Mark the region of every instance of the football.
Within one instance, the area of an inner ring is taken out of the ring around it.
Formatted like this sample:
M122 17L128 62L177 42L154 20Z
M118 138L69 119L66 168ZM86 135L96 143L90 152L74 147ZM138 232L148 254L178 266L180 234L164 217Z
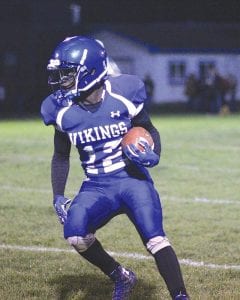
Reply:
M153 140L150 134L145 128L141 127L134 127L130 129L124 136L121 143L122 145L122 147L124 147L130 144L134 144L140 151L144 151L144 147L141 145L141 141L144 141L148 143L151 148L153 148L154 145Z

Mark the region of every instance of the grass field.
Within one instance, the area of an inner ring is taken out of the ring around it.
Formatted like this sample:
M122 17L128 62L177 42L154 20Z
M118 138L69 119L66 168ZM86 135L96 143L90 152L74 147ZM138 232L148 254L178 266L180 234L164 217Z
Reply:
M181 262L183 274L192 300L199 299L240 299L240 158L240 115L222 116L186 116L154 116L152 120L161 133L163 149L160 165L151 170L157 188L160 193L164 214L165 229ZM51 203L52 199L50 181L50 161L52 153L52 128L45 127L40 120L6 120L0 122L0 136L1 144L0 161L1 165L0 180L1 191L0 204L0 300L31 299L98 299L102 300L111 299L112 283L94 267L91 266L73 252L62 238L62 229L56 217ZM123 264L136 272L139 279L130 299L150 299L154 300L169 299L168 293L151 257L147 253L134 229L125 216L118 216L102 229L98 231L97 236L108 251L114 252L117 259ZM71 168L66 194L72 197L80 186L82 175L76 151L72 151ZM134 258L129 255L133 253L138 254Z

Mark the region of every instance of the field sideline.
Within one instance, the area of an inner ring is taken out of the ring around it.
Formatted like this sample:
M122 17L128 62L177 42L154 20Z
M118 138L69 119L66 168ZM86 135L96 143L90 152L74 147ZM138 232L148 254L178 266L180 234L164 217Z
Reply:
M70 253L77 254L75 250L71 249L55 248L37 247L9 245L0 245L0 249L11 250L21 251L38 252L53 252L59 253L57 252ZM218 265L210 263L211 264L207 264L202 261L203 262L198 262L192 261L188 259L179 259L180 264L189 266L198 267L203 267L213 269L225 269L240 270L240 265ZM136 253L127 253L125 252L121 253L109 251L107 251L111 256L123 258L128 258L138 260L144 260L153 259L152 256L148 256Z
M240 136L239 115L219 116L201 115L153 116L153 122L160 131L163 148L160 165L150 170L160 195L163 208L165 229L179 257L186 283L192 299L240 299L240 242L239 238L240 172L239 158L240 148ZM1 166L0 179L1 190L0 207L0 268L0 299L12 300L19 299L111 299L112 283L96 269L75 255L62 238L62 229L56 218L51 204L50 165L52 150L52 128L45 127L38 119L0 121L1 152L0 157ZM125 216L118 216L96 234L106 248L110 252L122 263L135 271L139 279L130 299L170 299L163 282L159 276L153 261L144 248L135 230ZM72 151L71 168L66 193L68 197L73 197L79 187L82 177L76 151Z

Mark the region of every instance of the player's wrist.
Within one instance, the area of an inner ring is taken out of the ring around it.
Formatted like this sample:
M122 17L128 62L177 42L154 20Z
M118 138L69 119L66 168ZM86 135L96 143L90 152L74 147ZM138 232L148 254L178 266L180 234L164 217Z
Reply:
M53 198L53 202L55 202L61 199L64 199L66 197L64 195L56 194L58 195L54 195Z

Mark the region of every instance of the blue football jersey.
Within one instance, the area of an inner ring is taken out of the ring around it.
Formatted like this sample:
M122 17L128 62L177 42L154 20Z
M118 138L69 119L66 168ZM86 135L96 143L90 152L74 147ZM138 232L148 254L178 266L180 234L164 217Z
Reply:
M110 77L105 81L101 105L93 112L88 110L83 106L69 99L58 97L53 93L43 101L41 108L41 113L43 120L46 125L53 125L60 130L68 134L70 141L78 149L83 169L88 177L101 175L107 175L121 171L125 166L125 162L121 146L121 142L122 138L132 126L131 121L143 108L146 95L144 84L137 76L131 75L122 75L115 77Z

